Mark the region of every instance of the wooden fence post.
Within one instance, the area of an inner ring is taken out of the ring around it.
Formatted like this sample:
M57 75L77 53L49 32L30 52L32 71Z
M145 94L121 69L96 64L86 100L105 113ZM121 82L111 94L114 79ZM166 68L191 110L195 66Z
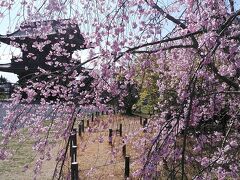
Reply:
M69 143L70 156L71 157L72 156L72 152L73 140L73 136L74 135L70 134L69 141L70 145Z
M112 145L112 133L113 133L112 129L109 129L109 144Z
M130 172L130 158L131 157L127 156L125 158L125 178L129 178Z
M76 133L77 131L76 127L75 129L74 127L72 130L72 133Z
M121 123L119 129L120 137L122 137L122 125Z
M89 120L87 120L87 127L89 127Z
M80 122L79 127L79 135L81 138L82 134L82 127L80 126L82 126Z
M76 131L73 135L73 145L77 146L77 140Z
M143 123L143 127L146 128L148 121L148 119L146 117ZM146 132L146 129L144 129L144 132Z
M82 129L83 134L84 132L84 120L81 120L81 123L82 127L81 125Z
M92 123L94 119L94 114L93 112L91 117Z
M122 148L122 153L123 157L126 157L126 144L124 144Z
M74 131L73 130L70 136L70 157L71 157L73 152L72 151L72 146L77 146L77 143L76 132Z
M71 161L72 162L77 162L77 146L73 146L69 148L72 148Z
M140 116L140 125L143 125L142 120L142 116Z
M100 114L100 112L98 110L96 113L96 116L99 116Z
M78 173L78 163L76 162L72 162L71 165L71 180L79 180Z

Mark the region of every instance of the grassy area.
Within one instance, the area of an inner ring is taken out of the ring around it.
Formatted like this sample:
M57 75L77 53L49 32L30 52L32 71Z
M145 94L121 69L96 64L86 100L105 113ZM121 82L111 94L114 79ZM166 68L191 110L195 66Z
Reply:
M13 156L3 161L0 161L0 174L11 173L11 172L18 173L22 172L22 170L23 166L32 162L33 162L34 158L34 154L32 149L33 141L29 139L28 139L22 143L20 143L16 140L11 140L11 141L8 146L8 147L12 152L13 150ZM2 139L1 136L0 139Z
M17 138L11 140L7 147L13 154L13 155L5 160L1 161L0 162L0 179L9 180L15 179L20 180L29 180L34 178L34 174L33 170L35 166L35 164L36 160L40 157L36 153L32 148L33 144L35 143L34 138L31 137L25 129L22 135L26 136L26 140L22 142L18 142ZM40 176L39 174L37 178L38 179L51 179L53 174L54 169L56 164L55 158L57 154L61 147L61 145L60 141L55 141L50 135L49 140L49 142L50 146L54 144L57 145L51 149L50 154L51 154L53 158L48 161L44 160L43 165ZM26 164L29 167L26 172L23 171ZM42 134L42 137L46 137L46 134ZM2 139L1 134L0 136L0 142Z

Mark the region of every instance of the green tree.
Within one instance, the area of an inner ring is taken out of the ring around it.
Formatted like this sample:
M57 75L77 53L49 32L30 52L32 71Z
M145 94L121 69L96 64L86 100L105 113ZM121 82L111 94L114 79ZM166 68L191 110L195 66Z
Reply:
M0 82L1 84L6 83L9 81L4 77L1 75L0 78Z
M6 83L8 83L7 79L1 75L0 78L0 99L5 99L6 97L4 85L6 85Z
M142 113L152 113L157 105L159 100L159 92L157 82L159 79L159 74L153 70L157 67L156 60L153 56L146 56L146 55L140 57L137 62L138 63L137 68L136 80L138 83L140 88L139 91L139 99L136 105L137 110L141 112Z

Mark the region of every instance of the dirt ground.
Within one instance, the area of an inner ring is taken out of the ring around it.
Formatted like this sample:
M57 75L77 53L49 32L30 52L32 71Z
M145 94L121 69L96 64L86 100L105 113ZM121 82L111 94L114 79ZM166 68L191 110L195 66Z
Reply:
M95 119L92 123L90 120L90 128L87 128L85 120L85 131L81 137L77 135L77 144L78 148L77 155L77 159L80 179L81 179L118 180L124 179L124 175L125 159L122 154L123 137L136 130L140 129L140 124L139 117L130 117L117 115L113 116L107 116L105 115L97 118L100 120L96 123ZM127 155L130 156L130 176L137 167L132 166L133 161L137 158L138 154L131 145L132 144L127 144ZM109 145L109 128L113 129L113 145ZM120 122L122 125L122 138L118 133L117 135L115 130L120 127ZM66 162L66 167L70 167L70 156L68 153L68 158ZM70 172L69 168L65 168L65 175ZM103 126L105 122L107 125Z

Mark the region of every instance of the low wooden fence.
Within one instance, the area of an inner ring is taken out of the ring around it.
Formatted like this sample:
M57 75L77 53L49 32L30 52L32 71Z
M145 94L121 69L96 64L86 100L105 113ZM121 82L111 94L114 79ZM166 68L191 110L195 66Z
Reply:
M85 132L85 128L89 127L90 120L88 119L86 120L81 120L78 125L77 128L73 128L70 135L69 140L69 151L71 166L70 170L71 180L75 180L84 179L82 178L81 177L79 164L77 161L77 152L78 148L77 135L81 138L84 134ZM125 179L129 178L131 175L130 173L131 159L129 155L127 155L127 146L124 141L123 139L122 142L122 151L123 161L120 162L124 162L124 175ZM110 146L114 145L113 144L113 133L114 135L122 137L123 135L123 125L121 122L117 127L116 129L109 129L108 141ZM148 123L148 119L143 117L139 116L139 123L143 128L147 126ZM90 118L93 123L95 119L95 117L99 117L100 113L100 112L96 112L95 114L92 113ZM108 113L101 112L101 114L105 114L107 115ZM145 128L142 132L146 132Z

